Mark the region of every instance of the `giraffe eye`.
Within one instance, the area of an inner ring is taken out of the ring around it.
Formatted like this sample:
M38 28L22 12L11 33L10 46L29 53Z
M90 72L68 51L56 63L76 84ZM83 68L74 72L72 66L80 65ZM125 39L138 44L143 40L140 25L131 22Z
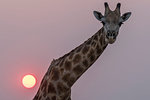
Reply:
M105 22L102 21L101 23L104 25L105 25Z
M124 23L120 22L119 25L120 26Z

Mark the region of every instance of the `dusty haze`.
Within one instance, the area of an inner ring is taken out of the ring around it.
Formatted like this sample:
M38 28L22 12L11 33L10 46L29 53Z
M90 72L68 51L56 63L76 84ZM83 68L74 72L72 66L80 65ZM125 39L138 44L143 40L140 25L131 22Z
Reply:
M105 0L1 0L0 3L0 100L31 100L34 96L38 89L41 80L43 76L47 70L49 65L53 58L58 58L62 56L83 42L90 37L102 27L102 25L93 15L93 11L96 10L100 11L104 14L104 4ZM132 12L132 15L128 21L121 27L120 32L115 44L108 46L105 51L99 59L92 66L75 84L72 89L72 100L150 100L150 44L150 12L149 14L150 6L150 0L107 0L110 5L110 9L115 9L117 3L120 2L122 3L121 12L124 13L130 11ZM32 89L26 89L22 86L21 81L22 76L28 73L32 73L37 76L38 84Z

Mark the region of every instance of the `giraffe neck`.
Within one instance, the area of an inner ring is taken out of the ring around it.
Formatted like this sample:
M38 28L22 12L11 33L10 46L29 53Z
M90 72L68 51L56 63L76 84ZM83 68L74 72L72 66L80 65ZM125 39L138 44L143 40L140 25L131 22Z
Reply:
M78 47L76 48L68 54L67 55L67 56L63 64L64 64L63 66L65 69L67 74L66 74L61 78L64 79L67 83L70 88L84 72L95 62L105 49L107 47L108 43L105 42L104 29L102 28L90 38Z
M71 88L72 86L85 71L93 64L102 53L107 46L108 45L105 41L104 32L102 27L101 29L90 38L82 44L67 54L62 57L58 58L60 59L53 60L47 72L41 82L40 87L36 95L33 100L52 100L71 100L70 98L71 92Z

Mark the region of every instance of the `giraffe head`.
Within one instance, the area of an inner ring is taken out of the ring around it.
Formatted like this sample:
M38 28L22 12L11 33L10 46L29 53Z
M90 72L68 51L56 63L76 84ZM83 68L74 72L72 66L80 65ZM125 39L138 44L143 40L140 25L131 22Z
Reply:
M122 4L118 3L115 10L114 11L110 10L109 6L107 2L104 3L105 7L105 13L103 16L100 12L96 11L93 12L95 17L97 17L95 18L102 22L104 29L104 34L105 32L104 36L105 34L105 39L107 43L111 44L115 42L117 35L118 37L119 29L123 23L124 22L130 17L131 13L131 12L124 13L121 17L120 9L121 5Z

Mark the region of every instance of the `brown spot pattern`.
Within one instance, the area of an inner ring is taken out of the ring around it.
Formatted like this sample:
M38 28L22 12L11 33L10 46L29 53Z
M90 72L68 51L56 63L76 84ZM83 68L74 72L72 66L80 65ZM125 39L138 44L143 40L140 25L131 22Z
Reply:
M70 79L67 83L69 87L70 86L71 87L74 83L75 82L75 78L74 77L70 77Z
M66 92L68 89L63 83L59 82L58 81L57 87L58 91L60 94Z
M41 100L42 96L40 96L39 95L38 100Z
M43 91L43 96L46 97L47 92L47 88L46 87L48 86L46 86Z
M91 49L88 55L88 57L92 56L94 54L94 50L92 49Z
M102 51L99 45L96 46L96 51L98 55L102 53Z
M43 90L44 89L45 89L47 85L47 80L42 80L41 87L42 92Z
M84 55L88 52L89 48L89 47L85 45L82 51L82 52Z
M96 46L96 42L94 40L91 45L94 47Z
M68 100L68 93L65 93L65 94L61 96L61 100Z
M73 64L69 61L66 61L64 66L66 70L70 70L72 65Z
M48 98L47 96L46 100L50 100L49 96Z
M77 53L81 51L82 47L81 44L77 49L76 53L77 51Z
M95 42L96 41L98 41L98 36L96 34L94 37Z
M62 79L62 80L66 82L69 81L70 77L70 74L68 73L64 75Z
M77 56L76 54L73 60L74 64L78 63L81 59L81 57L78 53Z
M100 37L101 33L101 30L99 30L98 34Z
M60 73L58 69L57 68L53 68L55 69L52 69L52 80L57 81L59 79Z
M75 81L75 78L70 76L69 72L68 74L64 75L63 79L62 77L63 81L65 81L69 87L71 87Z
M48 93L56 93L56 91L54 85L51 83L49 83L48 88Z
M88 55L88 57L89 57L91 62L93 62L95 58L94 51L92 48L90 52Z
M100 40L100 44L103 45L103 37L101 35L99 42Z
M93 62L95 59L95 55L92 54L90 57L90 61Z
M61 75L62 73L63 75L64 70L62 67L60 70Z
M88 67L88 62L89 61L85 60L84 59L83 64L85 67Z
M53 95L52 100L56 100L56 96L54 96Z
M71 52L69 58L70 59L72 59L74 54L75 53Z
M78 65L73 69L74 73L78 75L82 73L84 69L79 65Z
M65 58L64 60L64 58L61 60L60 67L63 66Z
M88 45L90 45L92 40L91 38L85 43Z

